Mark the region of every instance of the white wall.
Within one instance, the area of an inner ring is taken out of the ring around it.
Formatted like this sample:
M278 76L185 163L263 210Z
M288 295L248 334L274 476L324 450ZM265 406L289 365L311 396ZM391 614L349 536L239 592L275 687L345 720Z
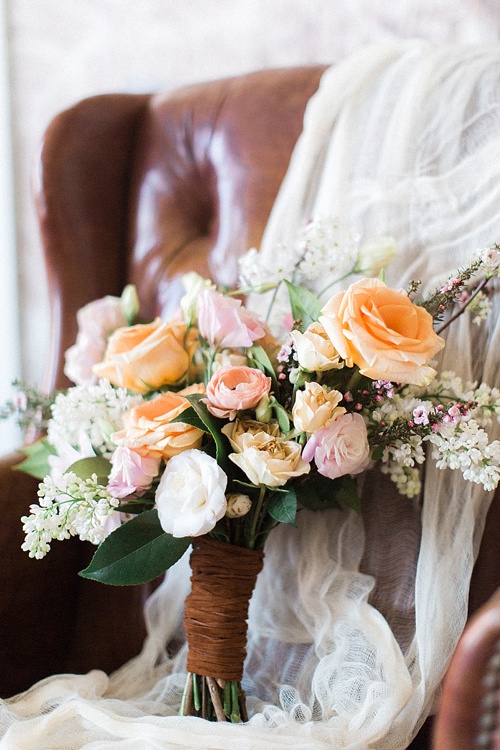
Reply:
M12 158L9 64L6 27L5 4L4 0L0 0L0 317L0 406L14 394L10 383L21 375L20 350L20 337L15 230L14 193ZM5 453L19 441L19 433L13 422L0 422L0 454Z
M17 249L21 314L22 368L25 379L39 385L43 375L48 334L47 296L41 252L29 186L33 159L46 124L57 111L86 96L109 91L156 91L172 89L183 84L237 74L260 68L335 61L366 42L400 37L421 36L439 41L485 42L496 38L500 22L500 9L496 2L477 0L4 0L8 13L9 48L11 63L17 209ZM15 302L0 293L0 313L5 320Z

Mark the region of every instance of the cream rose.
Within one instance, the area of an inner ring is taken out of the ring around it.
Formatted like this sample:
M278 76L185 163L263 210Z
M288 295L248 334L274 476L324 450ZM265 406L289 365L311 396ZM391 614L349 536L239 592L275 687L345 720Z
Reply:
M299 365L305 370L312 372L320 372L329 370L342 368L344 365L327 335L323 326L317 320L309 326L303 334L296 329L290 333L293 340Z
M391 290L380 279L365 279L351 285L348 289L332 297L323 308L319 319L334 347L349 366L357 365L361 373L370 378L419 385L429 384L436 372L426 364L444 345L444 341L434 332L432 316L423 308L413 304L404 291Z
M230 518L237 518L242 517L248 513L252 504L249 496L245 494L229 494L227 497L227 506L226 515Z
M154 322L121 328L115 331L110 337L103 362L94 365L93 371L98 377L107 379L114 385L124 387L134 392L143 393L177 383L186 375L191 364L193 356L198 344L196 330L192 329L186 334L186 326L182 323L164 323L158 317Z
M238 411L249 409L256 407L262 397L270 391L271 385L271 379L258 369L245 366L229 366L217 370L207 384L206 392L207 398L205 402L210 413L217 417L222 418L234 419Z
M110 439L117 445L123 445L143 456L154 458L162 458L166 460L186 450L200 447L204 432L183 422L171 422L190 406L189 401L182 396L194 393L203 393L205 388L201 385L195 385L177 393L167 392L141 404L125 414L123 418L124 429L113 434Z
M233 423L229 423L222 428L222 432L228 437L233 448L236 452L229 455L230 459L239 466L253 484L274 487L282 486L292 478L308 473L311 466L301 458L301 447L295 441L288 441L275 435L278 428L274 424L260 426L260 431L255 428L258 423L237 420Z
M312 433L317 431L330 424L341 415L345 413L347 409L337 406L344 396L337 390L326 391L320 384L313 382L306 382L303 390L297 391L292 413L292 417L295 428L301 432Z
M175 537L197 536L211 532L218 520L225 515L227 507L225 492L227 484L227 477L214 458L199 450L189 450L172 458L168 463L159 483L155 497L159 520L163 530Z

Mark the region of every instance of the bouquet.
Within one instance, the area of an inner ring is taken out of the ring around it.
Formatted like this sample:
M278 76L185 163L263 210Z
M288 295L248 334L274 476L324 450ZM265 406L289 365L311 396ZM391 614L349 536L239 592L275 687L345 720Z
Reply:
M79 332L76 343L66 354L66 372L77 385L55 395L50 406L31 392L22 394L10 408L46 427L48 435L26 448L27 457L20 468L42 479L36 503L22 520L26 536L23 547L32 557L43 558L53 541L76 535L99 546L82 576L114 585L140 584L160 576L191 547L192 589L186 601L185 628L188 642L187 679L179 713L235 723L247 719L242 682L249 600L264 559L265 541L278 523L299 524L301 510L322 511L345 505L359 512L357 477L377 462L407 498L420 495L422 465L427 455L440 467L462 471L464 478L494 490L500 478L500 442L490 442L485 428L500 414L500 391L484 384L464 383L450 371L437 375L433 360L446 343L439 334L469 308L480 321L488 312L487 283L499 271L500 247L487 248L427 298L418 298L419 283L414 281L406 291L387 287L382 270L394 252L388 240L359 245L341 223L310 223L294 251L278 249L274 269L264 267L253 249L242 259L242 285L235 291L219 289L193 272L185 277L186 291L174 320L141 321L136 289L128 285L120 298L109 297L90 303L78 313ZM321 304L311 289L327 272L331 279L356 274L359 279ZM250 292L265 293L270 313L266 322L240 300Z

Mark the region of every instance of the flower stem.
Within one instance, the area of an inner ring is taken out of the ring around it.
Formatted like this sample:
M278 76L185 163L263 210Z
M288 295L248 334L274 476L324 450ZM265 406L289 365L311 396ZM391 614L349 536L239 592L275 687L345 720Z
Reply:
M257 528L259 519L261 512L264 499L267 487L261 485L259 495L252 518L252 522L250 531L248 547L250 549L254 549L257 533Z

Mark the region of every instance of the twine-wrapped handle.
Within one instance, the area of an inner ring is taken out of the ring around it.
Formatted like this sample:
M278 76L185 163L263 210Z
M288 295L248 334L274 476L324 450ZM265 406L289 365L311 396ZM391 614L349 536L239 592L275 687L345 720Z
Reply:
M241 682L246 651L248 606L258 574L263 567L263 550L252 550L228 544L203 536L194 541L190 560L192 589L186 600L184 623L188 644L187 670L191 673Z

